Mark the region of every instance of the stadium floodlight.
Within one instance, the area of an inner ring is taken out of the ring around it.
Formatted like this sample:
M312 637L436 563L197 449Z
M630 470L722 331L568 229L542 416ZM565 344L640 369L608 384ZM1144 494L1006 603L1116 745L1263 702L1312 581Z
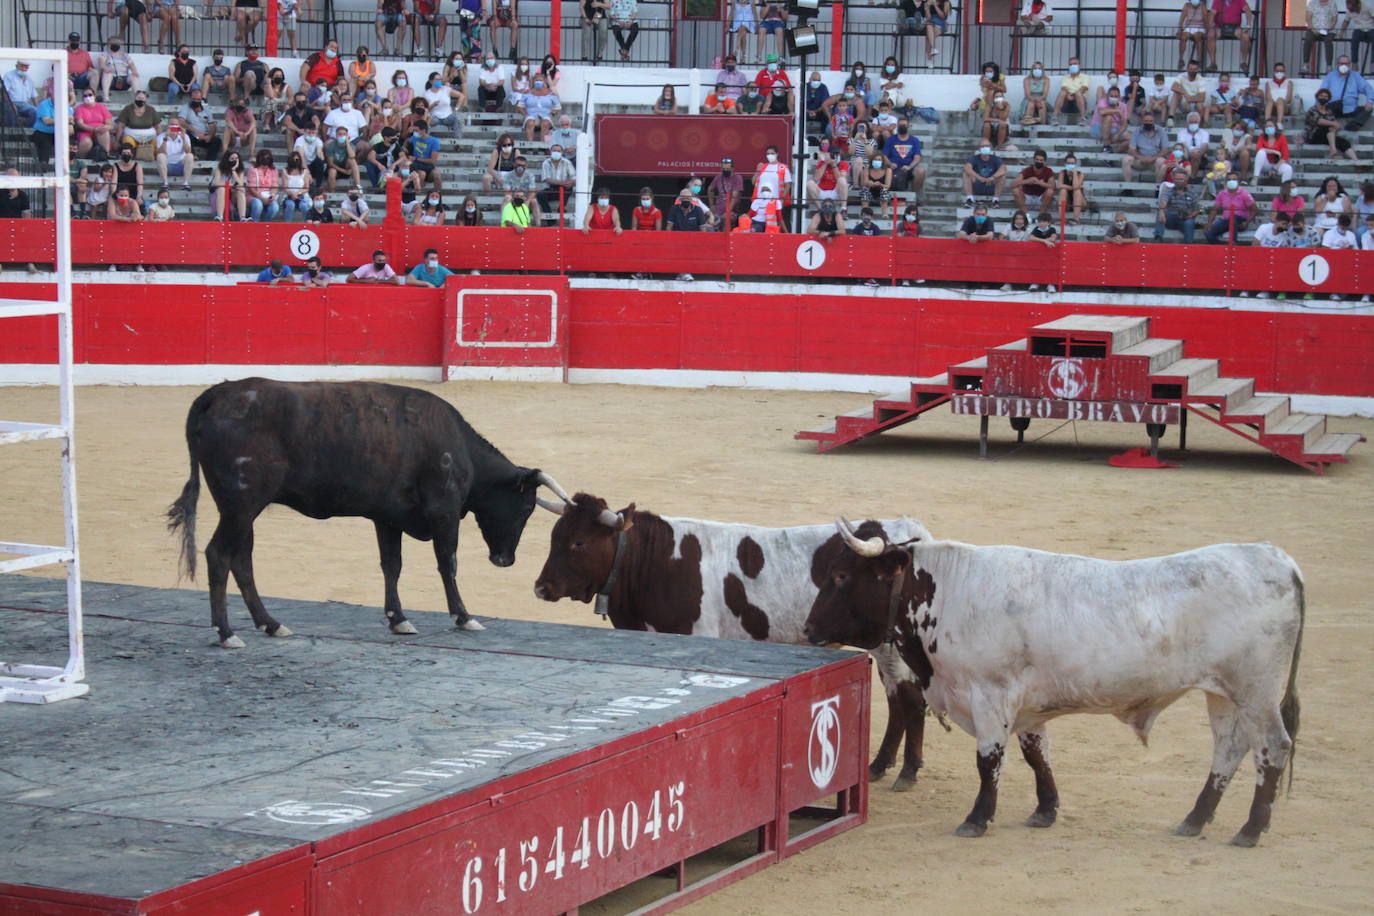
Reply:
M820 0L789 0L788 5L788 13L798 17L804 22L811 17L818 15Z
M794 57L804 57L816 52L819 46L818 37L815 28L808 25L787 29L785 35L785 42L788 55Z

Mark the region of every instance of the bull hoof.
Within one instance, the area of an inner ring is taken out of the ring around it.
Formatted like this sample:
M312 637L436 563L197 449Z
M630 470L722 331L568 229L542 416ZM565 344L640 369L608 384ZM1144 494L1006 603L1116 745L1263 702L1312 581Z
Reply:
M405 620L398 623L391 625L390 629L393 634L400 635L417 635L418 631L409 620Z
M966 838L975 838L983 836L986 832L987 828L985 824L976 824L965 820L955 831L955 836Z
M232 635L227 639L223 640L218 643L219 646L226 649L241 649L247 647L242 639L236 635Z
M1199 836L1202 832L1204 825L1195 823L1188 821L1184 821L1175 829L1175 836L1192 837Z
M871 764L868 769L869 777L869 782L875 782L881 780L886 774L888 767L875 764Z
M1047 811L1036 810L1024 822L1027 827L1038 828L1046 828L1050 827L1055 823L1057 816L1057 812L1053 810Z
M916 786L917 782L917 778L916 774L911 774L901 773L892 785L891 790L895 792L908 792L913 790Z
M276 638L286 638L294 635L290 629L284 625L279 624L275 629L269 632L269 636Z
M487 629L475 619L470 619L463 623L456 625L458 629L469 631L481 631Z
M1242 830L1231 839L1230 845L1245 848L1252 848L1258 845L1259 838L1258 834L1252 834Z

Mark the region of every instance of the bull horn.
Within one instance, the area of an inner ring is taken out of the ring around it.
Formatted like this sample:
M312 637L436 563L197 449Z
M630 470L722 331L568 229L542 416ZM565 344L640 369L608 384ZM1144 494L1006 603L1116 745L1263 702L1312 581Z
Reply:
M546 499L541 496L536 496L536 502L538 506L551 512L558 515L562 515L569 503L565 502L558 502Z
M559 484L551 476L541 470L538 474L537 481L540 485L546 486L566 503L571 503L572 500Z
M619 530L623 528L625 521L623 516L608 509L605 509L600 511L599 518L600 523L612 529Z
M855 553L865 557L877 557L883 553L887 545L881 537L862 539L856 536L852 524L842 516L837 519L837 526L839 531L846 543Z

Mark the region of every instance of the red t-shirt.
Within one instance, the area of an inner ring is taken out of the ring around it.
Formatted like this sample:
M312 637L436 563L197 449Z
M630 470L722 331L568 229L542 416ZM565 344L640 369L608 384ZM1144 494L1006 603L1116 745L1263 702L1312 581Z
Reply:
M592 209L590 219L588 225L591 230L614 230L613 211L609 206L603 213L599 206L594 205Z
M790 88L792 85L785 71L781 67L776 73L770 73L765 66L758 74L755 81L761 92L766 93L773 85L777 84L785 86Z
M637 230L653 230L657 228L658 222L662 215L661 210L655 206L646 211L642 206L635 208L634 213Z
M331 87L343 74L342 63L338 57L330 59L322 52L314 52L306 60L308 67L306 82L313 86L319 79L325 79Z

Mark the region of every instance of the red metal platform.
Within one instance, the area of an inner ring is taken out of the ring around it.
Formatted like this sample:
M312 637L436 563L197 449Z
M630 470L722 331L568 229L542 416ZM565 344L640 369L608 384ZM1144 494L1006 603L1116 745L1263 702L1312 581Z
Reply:
M484 633L454 632L440 616L416 618L419 637L386 637L379 609L277 600L271 603L298 634L291 639L250 638L247 650L230 652L210 646L203 593L93 584L85 592L92 691L88 699L47 707L0 706L0 915L29 916L129 913L210 916L564 913L639 881L615 897L622 911L665 912L866 820L869 677L867 656L847 652L489 619ZM32 656L63 644L60 582L0 576L0 653Z
M1327 464L1347 461L1348 450L1365 439L1357 434L1327 432L1325 416L1292 413L1288 396L1256 396L1254 379L1219 377L1219 360L1185 357L1183 340L1149 337L1149 317L1072 315L1032 326L1027 337L988 349L985 355L951 365L944 374L912 381L910 390L874 399L871 406L837 417L833 424L796 433L796 439L815 440L821 453L912 421L926 411L948 402L955 414L980 416L980 454L986 457L988 416L1010 417L1020 440L1032 418L1146 423L1154 453L1164 425L1180 424L1180 448L1186 447L1186 418L1191 411L1305 468L1321 474Z

